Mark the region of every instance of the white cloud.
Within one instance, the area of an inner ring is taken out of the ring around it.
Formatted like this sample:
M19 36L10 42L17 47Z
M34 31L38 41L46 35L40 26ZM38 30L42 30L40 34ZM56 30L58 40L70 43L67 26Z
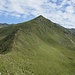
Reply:
M52 2L57 2L57 0L52 0Z
M70 0L74 3L75 3L75 0Z
M2 14L8 16L9 15L14 16L20 18L26 18L28 16L32 16L30 15L36 16L40 15L40 14L46 17L47 18L48 18L54 22L55 22L62 25L62 26L67 27L74 27L75 29L75 20L74 22L75 18L75 13L74 15L75 11L75 6L74 8L75 4L75 0L68 0L70 1L66 0L61 0L62 3L59 5L57 4L57 0L51 0L54 2L50 2L50 0L0 0L0 16Z
M73 6L69 6L66 8L66 12L70 13L74 13L74 9Z

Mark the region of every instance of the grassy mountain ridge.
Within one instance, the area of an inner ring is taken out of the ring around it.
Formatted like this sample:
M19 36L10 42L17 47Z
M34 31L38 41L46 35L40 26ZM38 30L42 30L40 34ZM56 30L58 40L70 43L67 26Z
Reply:
M5 27L0 30L0 61L0 71L2 74L3 75L35 75L74 75L75 73L75 46L75 35L72 34L69 30L54 23L47 19L42 16L40 16L30 21L14 25L14 26Z

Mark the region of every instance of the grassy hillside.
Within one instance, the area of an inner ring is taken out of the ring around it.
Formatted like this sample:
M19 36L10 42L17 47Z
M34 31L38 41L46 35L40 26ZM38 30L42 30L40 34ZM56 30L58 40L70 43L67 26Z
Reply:
M75 35L70 32L69 30L54 23L47 19L42 16L40 16L30 21L18 24L13 26L5 27L1 29L0 30L0 73L3 75L75 75L75 43Z

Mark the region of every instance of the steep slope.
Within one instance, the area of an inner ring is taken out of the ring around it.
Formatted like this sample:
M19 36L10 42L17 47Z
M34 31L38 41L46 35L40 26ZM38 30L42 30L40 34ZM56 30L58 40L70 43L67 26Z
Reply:
M75 35L72 34L69 30L54 23L47 19L42 16L40 16L30 21L22 23L16 25L3 28L0 31L1 34L0 35L1 39L0 44L0 71L2 74L3 75L35 75L74 75L75 73L75 46Z

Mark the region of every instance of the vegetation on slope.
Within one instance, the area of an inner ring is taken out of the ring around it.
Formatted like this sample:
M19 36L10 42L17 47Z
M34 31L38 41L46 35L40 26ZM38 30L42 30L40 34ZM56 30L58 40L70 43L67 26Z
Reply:
M0 42L0 71L2 74L3 75L74 75L75 73L75 46L75 35L74 35L67 29L60 26L41 16L38 17L30 21L23 23L18 24L13 26L6 27L1 29L0 32L1 33L0 36L1 37Z

